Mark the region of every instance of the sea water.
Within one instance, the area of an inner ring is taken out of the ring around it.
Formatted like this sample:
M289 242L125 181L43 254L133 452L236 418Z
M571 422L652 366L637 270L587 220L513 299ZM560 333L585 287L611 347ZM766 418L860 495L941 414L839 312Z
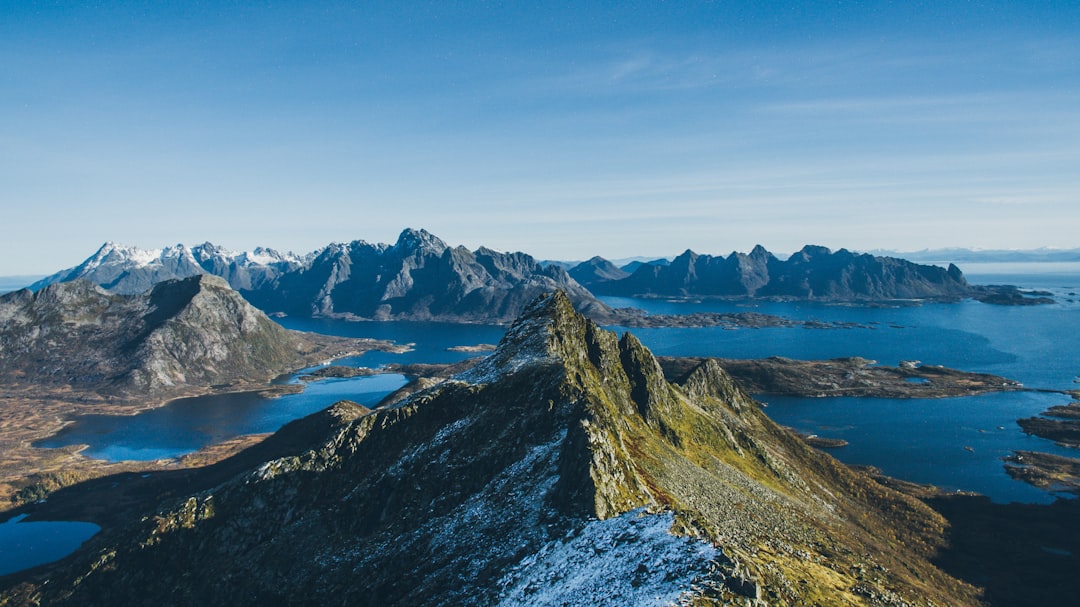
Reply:
M629 329L657 355L762 358L770 356L811 359L859 356L892 366L904 360L1000 375L1034 388L1062 390L1079 388L1080 360L1072 339L1080 330L1080 292L1080 264L1051 264L1053 272L1034 272L1045 264L1032 264L1024 268L992 266L1013 273L970 274L969 281L978 284L1005 283L1053 292L1059 303L1036 306L995 306L974 301L874 307L795 302L672 301L637 298L603 298L609 305L641 307L652 313L734 312L755 311L795 319L852 324L850 328L781 327L726 329L717 327ZM842 461L871 464L898 471L898 476L945 487L981 491L1000 501L1046 501L1051 496L1006 477L998 459L1017 448L1061 452L1052 442L1023 436L1014 421L1071 400L1060 394L1008 393L950 399L907 400L762 398L771 403L767 411L777 422L826 436L819 428L835 425L860 429L849 447L832 451ZM312 382L303 393L269 399L253 394L230 394L180 399L167 406L130 417L85 416L38 446L89 445L85 455L111 460L171 458L242 434L274 431L283 424L347 398L370 406L407 381L399 374ZM339 363L375 367L390 363L448 363L478 355L451 348L497 343L506 328L501 326L426 322L359 322L342 320L285 318L278 320L286 328L346 336L393 340L413 347L405 354L371 352ZM937 462L960 449L959 457L972 458L959 437L942 435L929 439L920 426L928 417L983 431L980 441L981 468L940 466ZM902 469L895 464L899 456L913 463Z
M629 329L658 355L739 358L789 357L801 360L859 356L892 366L906 360L1004 376L1034 389L1080 390L1080 356L1074 343L1080 329L1080 263L1063 264L981 264L967 270L971 284L1009 284L1052 293L1057 303L1033 306L1000 306L971 301L873 307L800 302L673 301L639 298L603 298L608 305L639 307L655 314L756 311L794 319L855 324L853 328L812 329L795 327L726 330L721 328L671 329ZM773 420L804 432L848 440L850 445L829 452L845 463L872 465L895 477L948 489L980 492L999 502L1050 502L1057 496L1008 477L1001 458L1017 450L1036 450L1078 458L1080 452L1022 432L1015 420L1039 414L1050 406L1069 403L1073 399L1063 394L1035 392L1008 392L947 399L810 398L757 395Z

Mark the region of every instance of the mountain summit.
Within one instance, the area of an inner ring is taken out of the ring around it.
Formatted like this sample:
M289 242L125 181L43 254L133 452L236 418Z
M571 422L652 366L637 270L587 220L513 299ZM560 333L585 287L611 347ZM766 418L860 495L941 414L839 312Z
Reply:
M319 415L317 439L210 490L184 497L121 528L106 529L66 561L8 591L11 602L41 598L43 604L135 604L210 605L259 604L437 605L694 604L974 605L972 590L936 569L928 560L944 521L922 504L887 489L814 450L771 422L715 362L705 362L675 384L666 381L654 356L631 335L616 336L581 316L564 293L539 297L526 308L492 355L465 373L394 404L373 410L337 405L335 415Z
M303 335L286 330L244 300L221 277L198 275L161 282L141 296L110 293L84 279L50 285L35 293L25 290L0 296L0 357L4 363L0 373L9 383L93 389L116 395L162 396L199 386L270 377L300 367L322 348Z

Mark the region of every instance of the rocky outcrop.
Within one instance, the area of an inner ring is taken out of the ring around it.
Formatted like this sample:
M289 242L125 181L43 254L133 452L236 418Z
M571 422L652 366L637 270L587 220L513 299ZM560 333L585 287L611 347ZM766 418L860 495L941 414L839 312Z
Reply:
M788 395L814 398L818 397L939 398L965 396L990 392L1025 390L1023 384L996 375L969 372L937 366L921 365L914 361L903 361L896 367L878 365L876 361L855 357L821 360L798 360L782 357L771 357L763 359L714 359L750 393L757 394ZM702 363L703 359L690 357L678 358L661 358L665 374L670 378L676 378Z
M204 274L182 279L161 282L143 295L128 296L108 292L84 279L50 285L35 293L25 290L0 297L0 377L9 385L66 386L76 390L92 390L119 395L164 395L193 387L269 378L304 365L320 348L313 338L284 329L248 303L222 279Z
M815 451L775 425L715 362L705 362L675 385L665 380L659 362L632 335L616 336L576 313L565 294L543 296L528 306L491 355L463 373L394 404L294 425L294 436L324 437L256 466L229 481L186 496L101 533L66 561L8 588L6 597L11 603L225 605L241 603L381 605L742 604L975 605L974 590L937 570L929 561L945 522L932 511Z
M1017 420L1017 423L1025 433L1054 441L1061 445L1074 448L1080 448L1080 402L1074 402L1067 405L1060 405L1052 407L1038 416L1024 418Z

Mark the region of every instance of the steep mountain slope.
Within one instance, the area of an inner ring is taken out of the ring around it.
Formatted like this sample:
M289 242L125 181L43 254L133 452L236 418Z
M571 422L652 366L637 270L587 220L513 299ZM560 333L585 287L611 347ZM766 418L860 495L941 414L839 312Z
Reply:
M833 252L826 248L809 245L782 262L759 245L748 254L732 253L728 257L701 255L688 250L665 266L644 264L626 279L592 283L589 287L597 293L619 295L710 296L756 297L786 297L823 300L874 300L940 298L951 299L976 295L956 266L945 268L915 264L901 259L855 254L843 249Z
M430 605L695 604L974 605L972 589L941 573L927 562L944 521L922 504L891 491L807 447L770 421L713 361L695 368L677 385L667 383L654 357L630 334L620 339L577 314L566 296L556 292L530 305L491 355L467 372L391 406L370 411L357 408L300 424L307 436L321 423L323 438L126 526L107 530L65 562L6 591L13 605L38 599L44 604L222 605L241 604Z
M285 330L252 306L218 277L196 275L189 278L162 282L144 294L129 296L110 293L85 280L53 284L35 293L25 290L0 297L0 379L7 383L92 389L119 395L163 395L185 387L214 385L239 380L265 379L301 366L323 348L314 338Z

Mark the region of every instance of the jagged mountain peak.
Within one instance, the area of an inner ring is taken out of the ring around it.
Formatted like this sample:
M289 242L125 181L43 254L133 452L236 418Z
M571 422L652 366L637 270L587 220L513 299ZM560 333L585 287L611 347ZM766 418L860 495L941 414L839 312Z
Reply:
M114 293L140 294L162 280L205 274L220 276L264 312L306 316L321 315L374 319L510 322L537 293L564 288L580 309L606 310L605 306L560 268L544 268L530 256L521 252L503 253L482 246L474 253L461 246L452 248L425 229L403 229L394 245L370 244L362 240L331 244L301 257L260 247L251 252L235 253L208 242L191 248L180 245L166 249L142 250L108 243L81 265L50 276L30 286L33 291L56 282L86 278Z
M447 244L440 239L424 229L405 228L400 234L394 246L396 250L405 253L417 252L432 253L440 256L444 250L448 248Z
M793 257L797 256L808 260L820 257L827 257L833 254L829 248L824 246L807 244L802 247Z

